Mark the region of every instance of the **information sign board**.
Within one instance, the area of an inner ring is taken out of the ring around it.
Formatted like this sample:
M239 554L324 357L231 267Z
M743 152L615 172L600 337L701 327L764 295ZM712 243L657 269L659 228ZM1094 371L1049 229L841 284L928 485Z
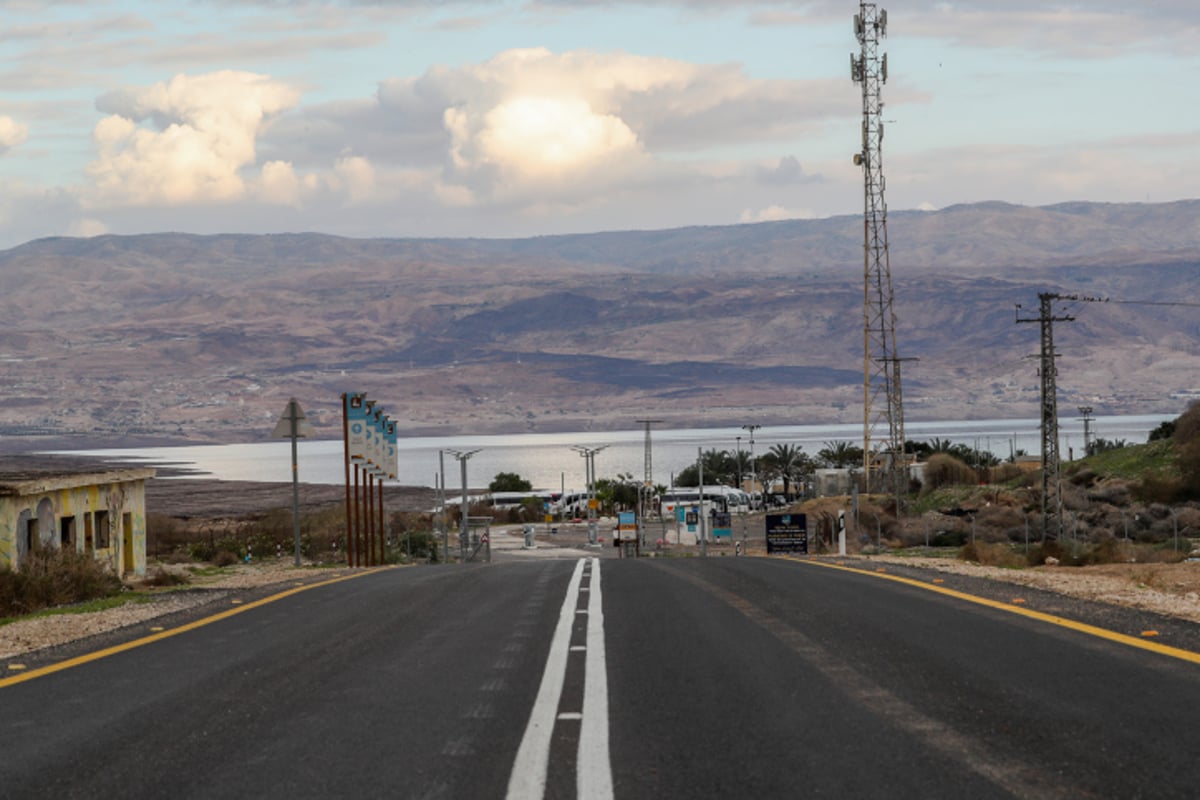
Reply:
M766 541L768 554L775 553L795 553L808 554L807 518L805 514L767 514L766 519Z

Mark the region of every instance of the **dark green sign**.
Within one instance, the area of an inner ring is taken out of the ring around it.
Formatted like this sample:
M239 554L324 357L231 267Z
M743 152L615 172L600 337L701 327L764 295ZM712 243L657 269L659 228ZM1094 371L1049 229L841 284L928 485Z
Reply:
M805 514L767 514L766 519L766 541L768 554L777 553L793 553L808 554L807 518Z

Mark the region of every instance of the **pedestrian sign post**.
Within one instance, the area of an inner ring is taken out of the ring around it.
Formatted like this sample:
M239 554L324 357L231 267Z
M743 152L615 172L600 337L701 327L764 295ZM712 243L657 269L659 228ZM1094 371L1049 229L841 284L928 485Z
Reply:
M298 473L298 453L297 440L301 437L313 437L316 433L314 428L308 421L296 398L291 397L272 433L272 438L290 438L291 444L293 499L294 566L301 566Z

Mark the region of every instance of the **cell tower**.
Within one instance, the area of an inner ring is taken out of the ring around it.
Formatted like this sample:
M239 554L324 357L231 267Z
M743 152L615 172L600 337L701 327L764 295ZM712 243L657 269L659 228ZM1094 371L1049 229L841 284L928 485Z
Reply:
M895 343L895 319L888 247L885 184L882 159L883 121L882 87L887 81L887 55L880 52L880 43L887 30L887 12L874 4L861 2L859 12L854 18L854 29L861 48L860 55L851 54L852 80L862 87L862 150L854 155L854 163L863 168L864 184L864 403L863 464L867 490L872 488L872 470L882 463L895 479L897 495L904 466L904 430L900 371L901 363ZM886 425L888 437L883 441L882 428Z

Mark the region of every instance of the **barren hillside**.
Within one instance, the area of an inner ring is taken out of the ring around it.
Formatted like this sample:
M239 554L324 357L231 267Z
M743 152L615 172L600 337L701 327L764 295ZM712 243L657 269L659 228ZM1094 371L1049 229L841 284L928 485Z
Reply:
M509 240L354 240L313 234L203 237L177 234L40 240L0 253L0 377L0 448L24 447L23 436L69 437L90 443L172 438L206 441L254 440L265 436L289 396L298 396L323 435L338 435L337 395L347 389L364 389L382 400L408 433L614 428L650 414L673 425L856 421L861 415L862 346L861 219L843 219ZM892 215L892 260L901 354L918 360L905 367L906 410L911 419L1036 415L1038 326L1015 324L1017 303L1029 318L1044 290L1111 299L1062 306L1075 321L1056 326L1061 402L1091 404L1097 413L1174 413L1200 391L1200 326L1195 308L1144 303L1200 302L1200 200L1162 205L1070 205L1038 209L992 204Z

